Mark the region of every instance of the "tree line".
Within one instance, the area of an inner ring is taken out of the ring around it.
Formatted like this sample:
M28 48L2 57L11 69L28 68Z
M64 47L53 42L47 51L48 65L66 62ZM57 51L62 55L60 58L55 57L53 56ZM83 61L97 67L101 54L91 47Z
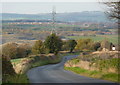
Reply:
M19 45L16 43L9 43L3 46L2 49L2 55L8 56L12 59L21 58L26 57L32 54L34 55L39 54L45 54L54 53L56 56L59 52L60 51L67 51L71 53L74 51L100 51L104 48L109 49L107 50L111 50L112 48L113 45L114 47L113 43L110 42L106 40L104 40L100 42L95 42L91 40L93 39L87 39L71 40L61 40L61 38L55 34L54 33L50 35L45 39L45 41L38 40L36 41L35 42L33 46L30 46L30 44L23 44Z

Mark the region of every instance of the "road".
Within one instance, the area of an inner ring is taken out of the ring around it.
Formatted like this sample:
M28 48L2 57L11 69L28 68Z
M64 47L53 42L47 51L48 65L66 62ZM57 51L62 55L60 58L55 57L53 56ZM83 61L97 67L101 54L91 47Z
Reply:
M67 56L63 57L63 59L60 63L56 64L42 66L34 68L33 68L27 72L27 75L29 79L30 83L112 83L113 82L97 79L91 78L82 76L69 71L67 71L63 69L64 65L65 62L70 59L73 58L77 57L77 55L73 55L71 56ZM108 84L104 84L106 85Z

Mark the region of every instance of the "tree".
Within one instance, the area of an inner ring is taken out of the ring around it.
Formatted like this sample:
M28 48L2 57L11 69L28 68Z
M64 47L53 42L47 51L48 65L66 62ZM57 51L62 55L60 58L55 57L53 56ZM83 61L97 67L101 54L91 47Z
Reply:
M112 1L109 0L108 2L102 2L108 6L108 11L106 11L106 13L109 17L111 19L120 20L120 0L118 0L116 3L114 0Z
M32 53L35 54L41 54L43 51L43 42L41 40L37 40L32 48Z
M45 43L44 41L45 47L49 49L49 53L53 53L57 54L59 50L60 52L62 45L62 40L57 36L55 35L57 34L52 33L54 34L52 34L46 38Z
M70 51L71 52L72 52L77 44L78 43L74 40L68 40L68 47Z

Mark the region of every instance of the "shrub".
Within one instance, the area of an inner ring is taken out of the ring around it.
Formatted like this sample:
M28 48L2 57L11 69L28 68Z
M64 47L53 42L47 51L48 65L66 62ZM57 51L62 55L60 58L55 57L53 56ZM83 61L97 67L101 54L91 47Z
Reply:
M93 50L93 41L90 39L81 39L77 41L77 44L75 48L76 50L85 51L89 51Z
M25 57L31 52L30 47L30 46L22 44L23 45L19 45L15 43L7 43L7 44L3 46L2 50L2 54L6 56L8 56L12 59L21 58Z
M96 51L101 47L101 43L99 42L95 42L93 45L95 51Z
M17 52L17 46L19 46L15 43L9 43L5 45L4 45L2 49L2 53L4 56L8 56L13 59L16 58Z
M111 43L109 41L105 40L104 39L101 43L101 47L104 48L108 49L109 51L111 47Z
M32 48L32 53L35 54L39 54L43 53L43 42L41 40L37 40Z
M111 58L113 59L100 60L98 60L95 62L97 67L101 69L99 70L111 68L115 68L118 73L118 71L120 67L120 63L119 65L120 59L118 58Z
M21 58L26 57L27 53L25 48L23 47L19 47L17 48L17 52L16 56L17 58Z
M3 82L6 81L6 77L9 75L15 75L16 74L14 68L13 70L13 66L10 61L10 58L7 56L2 55L1 58L2 56L2 74Z

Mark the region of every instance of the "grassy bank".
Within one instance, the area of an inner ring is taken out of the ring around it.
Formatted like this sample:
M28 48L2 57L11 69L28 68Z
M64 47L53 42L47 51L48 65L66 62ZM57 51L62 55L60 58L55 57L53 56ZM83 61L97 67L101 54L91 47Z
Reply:
M32 68L36 67L50 64L54 64L59 63L62 59L63 56L76 55L80 54L78 53L80 52L75 53L77 52L73 53L69 53L65 52L66 53L60 53L56 56L55 57L47 56L38 56L38 55L25 58L13 59L11 61L13 65L16 65L22 62L22 60L29 59L27 60L32 60L33 62L27 64L31 65L29 69L27 69L27 71ZM25 73L23 74L18 74L14 76L7 76L6 82L3 83L29 83L29 81L26 74Z
M108 80L115 82L119 82L118 77L119 79L120 74L114 73L104 73L100 71L91 71L84 69L83 69L79 67L64 67L65 70L68 70L76 73L84 76L95 78L101 79Z
M24 60L33 61L29 63L26 64L28 65L25 65L26 67L31 66L26 70L25 68L26 71L24 72L26 72L30 69L36 67L45 65L49 64L53 64L58 63L61 61L62 57L58 55L54 57L48 56L36 56L38 55L30 57L25 58L13 59L11 61L14 66L18 64L23 63L22 60L26 61ZM19 73L21 74L17 74L13 76L11 75L12 76L8 75L6 77L6 81L2 82L5 84L14 83L29 83L29 81L27 77L26 73L22 73L23 74ZM22 70L24 70L23 68Z

